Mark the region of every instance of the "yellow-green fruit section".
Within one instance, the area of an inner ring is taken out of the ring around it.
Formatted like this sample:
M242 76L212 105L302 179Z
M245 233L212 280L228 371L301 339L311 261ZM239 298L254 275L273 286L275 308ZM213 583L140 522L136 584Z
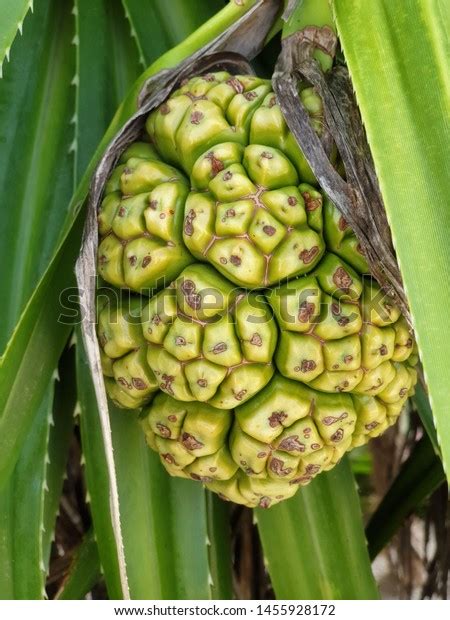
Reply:
M143 408L142 424L150 447L158 452L169 474L199 480L226 499L250 506L268 507L290 496L317 474L334 466L346 451L380 434L397 419L416 382L417 350L410 329L395 304L365 275L369 270L357 238L338 210L321 192L307 162L288 129L269 82L252 76L235 76L222 72L189 79L147 119L145 138L127 149L110 177L99 214L98 273L113 286L142 293L151 297L128 297L99 308L98 332L107 393L119 406L130 409ZM321 103L311 88L300 93L319 135L322 129Z
M293 495L299 487L308 484L318 473L332 468L348 450L361 445L381 433L396 420L404 402L390 402L379 397L344 394L329 394L321 393L276 374L267 386L254 398L233 410L221 410L202 403L183 403L165 394L158 394L148 409L144 410L141 422L148 444L159 453L163 465L171 475L185 477L200 481L226 499L249 506L268 507Z
M119 288L126 288L149 295L153 290L171 282L193 258L184 246L182 239L182 223L185 203L189 190L188 182L184 175L176 169L160 161L154 149L147 143L134 143L125 151L105 187L105 196L100 207L98 218L100 240L98 250L98 272L105 281Z
M324 251L324 237L309 224L300 185L306 182L315 183L315 178L286 124L269 81L252 76L234 76L222 71L190 79L163 104L149 116L146 126L152 143L164 161L181 168L190 178L192 189L186 200L183 234L185 244L197 259L209 262L235 284L249 288L258 288L271 285L283 279L309 272L318 262ZM315 97L304 98L313 115L317 113Z

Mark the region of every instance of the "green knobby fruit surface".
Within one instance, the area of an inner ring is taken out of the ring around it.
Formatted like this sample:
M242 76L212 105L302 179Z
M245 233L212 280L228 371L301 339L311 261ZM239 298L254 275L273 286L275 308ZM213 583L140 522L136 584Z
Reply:
M266 385L274 373L273 359L278 336L278 331L269 305L264 295L237 289L208 265L194 264L187 267L172 284L141 304L138 321L127 306L128 298L111 312L107 306L99 314L99 340L102 352L104 374L116 382L115 386L108 380L107 387L110 396L122 407L129 408L136 404L134 399L140 397L141 405L152 398L156 388L179 400L206 402L217 408L230 409L252 397ZM131 297L132 303L138 303L141 299ZM133 399L121 398L124 392Z
M142 408L141 421L149 446L157 452L169 474L199 480L223 498L250 506L268 507L291 496L317 474L334 466L345 452L377 436L395 422L416 383L417 348L407 322L393 302L368 275L369 270L359 242L343 216L322 191L287 126L269 82L253 76L235 76L222 71L189 79L147 118L145 136L126 150L108 181L99 214L98 270L104 280L126 293L118 298L110 291L98 305L98 333L107 393L121 408ZM302 88L301 97L320 136L324 122L322 104L312 88Z
M160 161L154 149L148 143L134 143L125 151L105 186L105 195L99 210L98 221L100 239L97 257L98 273L107 282L119 288L125 288L148 294L157 287L161 287L161 280L169 284L193 259L182 241L182 224L185 201L189 191L188 181L180 171Z
M333 467L347 451L377 436L396 421L402 407L390 407L378 397L339 393L335 394L322 393L295 382L276 373L267 386L254 398L232 410L220 410L204 403L182 402L160 392L141 416L141 424L150 447L159 453L162 463L170 475L198 480L225 499L249 506L268 507L292 496L300 487L309 483L316 475Z

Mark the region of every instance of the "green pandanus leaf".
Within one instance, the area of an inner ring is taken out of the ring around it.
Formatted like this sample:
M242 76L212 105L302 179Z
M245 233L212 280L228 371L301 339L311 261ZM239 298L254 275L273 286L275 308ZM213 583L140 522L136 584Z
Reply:
M129 26L120 0L75 0L76 8L76 29L77 79L76 84L77 106L75 118L75 130L76 148L75 155L76 165L75 182L79 183L94 153L97 146L113 117L114 113L130 86L142 71L136 41L132 38Z
M450 115L449 60L447 26L450 19L450 6L443 0L407 0L403 2L360 3L354 0L337 0L333 4L338 32L367 134L391 229L393 241L409 301L445 467L447 471L450 463L450 405L447 382L442 379L449 375L450 317L448 310L450 295L448 232L450 228L450 212L448 208L449 178L445 163L448 159L448 119Z
M269 573L277 598L286 599L377 599L378 595L376 584L372 574L363 530L359 502L354 481L348 462L344 461L332 471L321 475L291 499L267 510L257 509L255 513Z
M0 538L1 544L0 599L43 599L45 595L45 567L42 544L42 535L44 516L44 505L46 470L46 463L50 426L53 391L50 385L29 431L29 435L10 479L0 492Z
M0 338L0 350L3 350L22 311L54 252L73 190L73 155L69 152L74 136L73 126L69 123L74 111L74 91L71 82L75 74L75 53L71 42L74 35L74 24L70 6L65 3L37 3L35 12L26 18L23 36L16 40L12 60L4 69L4 76L0 83L1 108L0 113L1 138L0 145L0 185L3 204L8 207L2 210L2 242L0 248L0 298L3 310Z
M90 504L100 557L105 573L110 598L157 599L183 599L187 598L208 599L212 597L212 587L216 588L213 593L228 595L229 569L226 554L219 558L214 535L223 519L221 512L207 509L205 489L196 483L168 477L156 456L146 446L136 415L111 408L111 424L114 465L113 483L117 485L117 497L120 516L119 524L112 522L110 510L111 471L108 467L95 398L88 369L84 360L79 358L78 375L80 393L82 442ZM216 582L224 575L224 586ZM124 546L118 550L117 543Z
M45 581L49 566L51 544L54 539L56 516L59 505L72 428L76 397L74 389L73 350L65 352L60 363L58 377L49 387L31 427L17 463L8 481L0 490L0 598L40 599L45 597Z
M209 556L209 567L211 578L211 599L233 599L232 574L231 534L230 521L230 507L227 503L220 500L215 494L207 493L206 497L207 505L208 554Z
M134 36L140 51L142 66L148 66L168 49L181 42L223 7L223 2L219 0L211 0L206 3L202 0L171 0L169 11L165 0L158 0L151 2L143 2L139 0L122 0ZM150 28L152 36L148 36ZM151 27L157 23L157 28Z
M22 34L24 20L28 12L33 6L33 0L8 0L3 2L0 8L0 79L3 75L3 63L9 60L11 52L11 46L15 38L18 33Z
M100 559L93 529L90 529L85 535L79 546L76 550L68 571L64 578L63 582L55 598L59 600L78 600L83 598L101 578L101 572Z

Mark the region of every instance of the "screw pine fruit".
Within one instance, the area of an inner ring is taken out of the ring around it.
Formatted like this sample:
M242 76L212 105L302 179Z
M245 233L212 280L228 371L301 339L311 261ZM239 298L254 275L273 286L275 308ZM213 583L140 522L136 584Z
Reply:
M140 419L148 443L159 455L169 474L198 480L225 499L251 506L267 507L289 497L319 473L333 467L345 452L380 434L397 419L416 382L417 349L407 323L396 306L368 276L368 268L357 239L336 207L323 195L299 147L291 136L268 80L219 72L189 79L146 119L146 137L127 148L107 184L99 215L98 271L106 282L124 290L99 301L98 333L107 392L114 402L127 409L143 408ZM323 128L321 104L313 89L307 87L300 93L319 135Z

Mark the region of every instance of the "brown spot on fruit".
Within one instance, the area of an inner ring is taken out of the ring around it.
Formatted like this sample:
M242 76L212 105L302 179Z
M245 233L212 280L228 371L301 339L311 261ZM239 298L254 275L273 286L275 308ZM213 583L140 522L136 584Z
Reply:
M169 453L163 453L162 455L161 453L161 458L168 463L172 465L177 465L177 464L173 456Z
M338 416L327 416L322 419L322 422L327 426L329 426L339 421L341 421L347 418L348 416L348 412L344 412Z
M275 227L269 225L265 225L264 227L263 225L263 231L266 235L271 236L273 236L276 232L276 231Z
M220 259L219 260L222 265L226 265L228 261L227 260L225 257L220 257Z
M322 197L312 197L310 193L308 192L303 192L302 195L305 202L305 207L308 212L311 212L321 207L322 203Z
M315 258L319 253L319 248L318 246L314 246L308 250L306 249L302 250L299 254L299 259L305 264L310 264Z
M149 206L151 210L156 210L158 205L158 201L154 199L151 199L149 202Z
M408 390L406 387L404 387L400 389L399 394L400 397L404 397L407 394Z
M269 109L270 108L276 105L277 103L276 97L274 96L269 100L268 105Z
M160 435L164 438L170 438L171 436L171 431L168 427L163 424L158 422L157 424L156 422L156 426L158 430Z
M320 471L321 467L320 465L316 464L308 464L305 469L305 471L306 473L311 475L316 474Z
M118 376L117 381L122 387L128 388L126 389L131 389L132 385L127 381L125 377L119 377Z
M290 207L291 206L296 206L298 203L298 201L296 197L294 196L289 196L287 201Z
M272 499L266 496L263 496L259 501L258 505L259 505L260 508L265 509L269 508L271 504Z
M174 395L174 390L173 392L172 384L175 378L174 376L168 375L164 373L162 376L162 381L160 385L161 389L165 391L171 395Z
M317 365L315 361L313 360L309 360L303 359L300 364L294 368L295 373L296 372L300 372L305 373L315 370Z
M124 217L126 213L126 211L124 207L123 206L119 208L118 212L118 216L120 217Z
M292 480L290 482L291 485L296 484L305 484L311 481L313 477L306 475L303 476L299 477Z
M151 262L152 259L151 256L148 255L144 257L141 263L142 268L146 268Z
M338 267L334 273L332 278L335 285L340 289L344 291L348 291L351 286L353 282L351 277L343 267Z
M338 227L340 231L344 231L348 228L348 224L344 217L342 216L341 216L338 222Z
M261 336L257 333L254 333L251 338L249 343L255 346L261 347L263 343Z
M305 323L309 322L315 311L315 303L304 301L300 303L298 314L298 322Z
M235 392L233 389L233 394L236 400L240 401L244 398L247 393L247 389L242 389L238 392Z
M353 356L349 354L348 354L344 356L343 360L346 365L352 361L353 361Z
M341 428L340 428L335 431L335 433L329 438L335 443L340 442L343 438L344 434L344 430Z
M338 392L343 392L349 386L349 382L346 380L344 381L343 381L339 384L335 386L335 390Z
M172 414L168 416L168 420L173 423L177 421L177 416L173 414Z
M267 453L263 451L262 451L257 454L257 458L265 458L267 455Z
M228 348L226 343L224 342L218 342L211 350L211 352L215 354L219 354L225 352L227 349Z
M236 255L231 255L230 258L230 262L235 266L240 266L242 261L240 257Z
M132 267L136 265L137 261L137 257L134 255L130 256L128 256L128 261L129 263Z
M170 111L170 106L167 104L169 103L164 103L160 106L159 111L162 115L167 115Z
M264 150L261 154L261 158L270 159L274 158L273 157L273 154L269 152L265 151Z
M321 448L321 445L317 443L313 443L312 445L311 443L311 449L313 450L317 450Z
M272 472L281 477L288 475L292 472L292 467L284 467L284 462L282 459L276 458L275 457L271 459L269 467Z
M186 346L187 343L185 338L181 336L177 336L175 340L175 345L178 346Z
M220 172L224 169L224 165L223 162L216 157L213 151L209 151L205 157L205 158L209 160L211 165L211 177L213 178Z
M244 92L244 86L240 80L236 78L232 77L227 80L226 83L232 87L235 91L236 93L240 94Z
M379 349L380 355L384 356L388 354L388 349L386 345L384 344L382 345L381 345Z
M193 222L196 217L196 212L192 209L191 208L185 219L184 227L184 231L187 236L191 236L194 232Z
M345 316L341 316L340 313L340 308L338 304L336 303L332 303L331 306L331 310L333 318L337 321L338 324L342 327L346 326L349 322L349 318Z
M368 431L371 431L376 428L379 424L376 420L365 425L365 429Z
M227 171L222 177L223 181L230 181L233 176L232 172L231 171Z
M186 296L186 302L191 308L195 310L199 310L201 307L201 298L200 294L194 293L193 294Z
M202 378L201 378L197 380L197 384L201 387L203 388L208 386L208 383L206 379Z
M290 452L304 452L306 448L305 444L299 441L299 435L294 435L285 438L278 444L278 449Z
M257 97L257 93L253 91L251 91L244 93L244 95L243 95L246 100L251 101L255 99Z
M106 255L102 254L101 256L100 254L98 261L100 266L103 266L107 264L108 263L108 259Z
M201 112L197 110L196 110L191 113L190 120L191 124L198 125L199 125L204 117L204 114Z
M217 471L217 467L210 467L209 470L211 473L215 473Z
M131 379L133 380L131 381L134 388L138 390L144 390L147 388L147 384L140 378L135 378L137 377Z
M272 413L268 419L270 427L272 428L276 428L278 426L282 425L282 422L288 417L287 414L283 411L274 411Z
M198 440L192 435L184 431L181 438L181 442L186 449L190 451L191 451L202 448L204 444Z

